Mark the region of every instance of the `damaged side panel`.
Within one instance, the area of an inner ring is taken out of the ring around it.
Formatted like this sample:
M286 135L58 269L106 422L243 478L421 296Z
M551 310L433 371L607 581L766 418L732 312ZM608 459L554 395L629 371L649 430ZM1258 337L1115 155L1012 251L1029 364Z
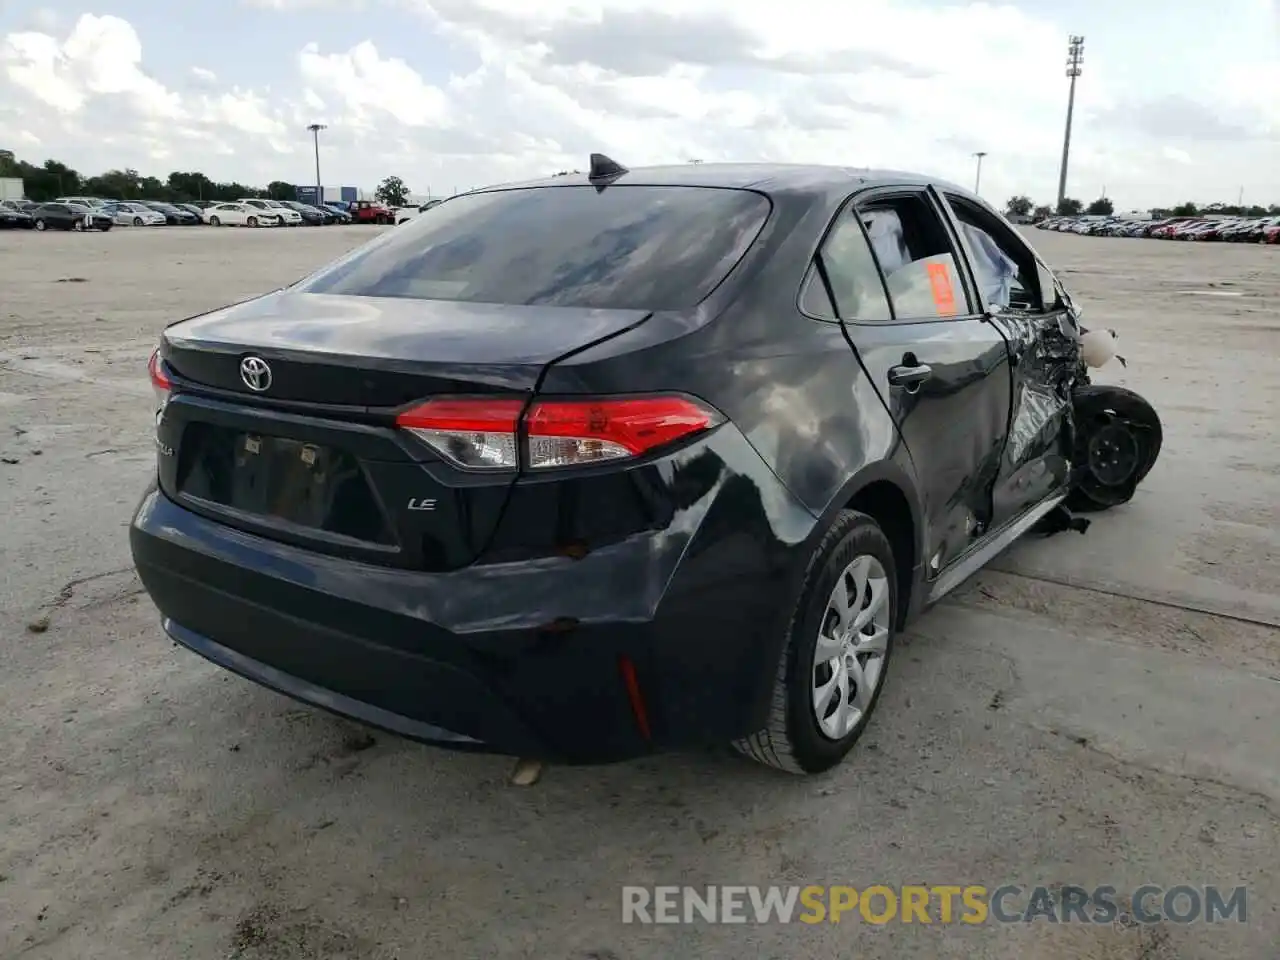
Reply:
M1010 428L993 493L993 517L996 527L1054 493L1063 492L1070 481L1074 435L1072 412L1073 394L1080 368L1080 345L1075 321L1065 309L1036 314L1015 310L995 313L991 321L1007 340L1010 358L1011 394Z

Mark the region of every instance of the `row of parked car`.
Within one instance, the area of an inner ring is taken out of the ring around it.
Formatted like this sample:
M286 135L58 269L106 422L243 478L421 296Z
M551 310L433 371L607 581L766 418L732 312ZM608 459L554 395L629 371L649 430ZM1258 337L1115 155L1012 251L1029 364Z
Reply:
M1053 217L1038 222L1036 226L1043 229L1094 236L1135 237L1199 241L1214 241L1280 244L1280 216L1256 217L1222 216L1202 216L1144 220L1126 218L1086 217Z
M198 225L262 227L345 224L356 222L389 224L397 222L391 210L370 201L310 205L295 201L280 201L258 198L245 198L232 202L214 202L170 203L158 201L125 201L91 197L73 196L42 203L28 200L0 200L0 228L47 230L109 230L116 226L194 226Z

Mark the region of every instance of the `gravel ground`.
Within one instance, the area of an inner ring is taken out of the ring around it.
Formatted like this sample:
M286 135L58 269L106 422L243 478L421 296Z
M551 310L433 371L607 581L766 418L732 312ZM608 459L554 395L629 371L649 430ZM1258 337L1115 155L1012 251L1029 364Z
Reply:
M672 756L598 769L549 769L532 789L509 786L510 759L452 754L365 731L234 678L168 644L130 566L125 526L153 465L145 359L163 324L288 282L372 235L374 227L267 231L161 228L83 235L0 234L0 483L8 521L0 534L0 703L0 957L59 958L607 958L852 956L1136 960L1273 957L1280 938L1280 563L1280 440L1277 436L1280 249L1028 234L1086 304L1086 323L1117 328L1129 366L1103 372L1149 395L1165 419L1166 451L1134 504L1097 518L1089 533L1020 544L910 630L873 726L843 769L817 781L783 778L723 754ZM624 926L620 921L621 885L665 883L1112 884L1123 891L1144 883L1249 886L1246 923L1177 925L1010 925Z

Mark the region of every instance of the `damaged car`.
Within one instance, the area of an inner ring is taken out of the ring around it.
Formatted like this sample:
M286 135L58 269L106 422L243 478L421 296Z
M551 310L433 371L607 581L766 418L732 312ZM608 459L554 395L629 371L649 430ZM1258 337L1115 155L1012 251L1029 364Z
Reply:
M1085 527L1082 514L1129 501L1160 451L1160 422L1148 403L1127 390L1090 383L1089 369L1115 353L1109 331L1085 331L1067 289L1019 233L973 192L920 175L835 167L734 164L632 169L595 154L588 173L480 190L458 197L283 289L167 326L148 366L156 397L157 474L130 523L132 558L171 639L218 665L299 700L420 741L563 763L601 762L720 742L786 772L817 773L840 763L867 725L885 686L898 631L1024 534Z

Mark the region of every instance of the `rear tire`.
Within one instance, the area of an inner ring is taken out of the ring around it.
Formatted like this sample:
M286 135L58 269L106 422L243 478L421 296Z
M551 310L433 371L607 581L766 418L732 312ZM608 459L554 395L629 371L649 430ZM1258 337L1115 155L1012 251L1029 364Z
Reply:
M899 604L896 569L891 545L874 518L852 510L842 511L811 555L798 600L792 612L776 673L767 727L733 744L739 752L765 765L796 774L817 774L831 769L843 760L867 726L884 686L891 657ZM848 618L838 616L839 598L845 599ZM866 625L858 629L861 618L868 618Z

